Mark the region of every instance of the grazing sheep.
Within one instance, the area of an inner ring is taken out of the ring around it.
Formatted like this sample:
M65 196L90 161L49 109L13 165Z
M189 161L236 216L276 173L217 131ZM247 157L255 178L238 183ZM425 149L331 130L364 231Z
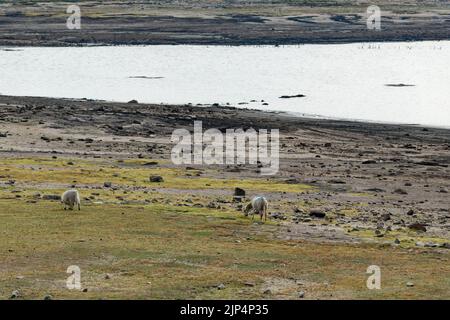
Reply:
M265 197L259 196L258 197L254 197L249 204L248 203L244 210L246 217L251 211L252 215L252 221L254 218L254 214L256 213L260 215L261 221L264 215L264 221L268 220L267 219L268 202Z
M61 201L64 205L64 210L66 210L68 205L69 209L69 210L73 210L74 206L77 205L79 211L80 209L80 199L79 192L76 190L68 190L63 193L61 197Z

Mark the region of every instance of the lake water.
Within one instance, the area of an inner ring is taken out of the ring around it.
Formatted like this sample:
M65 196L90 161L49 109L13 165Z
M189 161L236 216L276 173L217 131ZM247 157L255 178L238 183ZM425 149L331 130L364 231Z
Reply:
M17 95L101 99L113 101L128 101L134 98L140 102L178 104L192 103L197 104L228 103L240 107L276 110L328 117L443 126L450 126L450 41L431 42L281 46L245 46L235 47L213 46L137 46L58 48L16 48L17 51L0 50L0 94ZM303 98L280 99L279 96L303 94ZM388 84L405 84L413 86L385 86Z

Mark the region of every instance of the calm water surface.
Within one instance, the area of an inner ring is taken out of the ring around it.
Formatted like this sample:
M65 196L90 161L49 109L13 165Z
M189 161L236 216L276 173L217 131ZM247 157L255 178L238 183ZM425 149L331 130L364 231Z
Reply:
M285 111L329 117L389 122L450 126L450 41L429 42L283 46L246 46L236 47L214 46L139 46L60 48L19 48L15 51L0 50L0 94L57 97L101 99L115 101L127 101L135 99L141 102L179 104L191 103L195 104L228 103L240 107ZM304 94L304 98L280 99L281 95ZM386 84L405 84L413 86L396 87Z

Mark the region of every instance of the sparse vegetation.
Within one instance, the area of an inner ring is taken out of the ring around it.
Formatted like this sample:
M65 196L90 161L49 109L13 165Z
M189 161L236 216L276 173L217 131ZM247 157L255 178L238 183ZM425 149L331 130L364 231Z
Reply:
M2 179L14 179L16 186L2 187L0 191L0 219L3 225L0 235L0 298L7 298L12 290L19 290L24 299L41 299L49 293L56 299L71 298L134 298L138 299L225 298L259 299L276 298L296 299L298 290L305 290L308 298L441 298L446 296L450 284L448 256L420 249L411 252L399 247L385 246L378 244L324 244L295 240L288 241L277 239L277 221L266 224L253 224L230 204L225 204L219 209L197 207L184 196L177 194L166 195L157 190L146 193L141 190L126 192L125 184L136 180L141 181L151 172L176 177L179 188L192 184L192 178L182 176L182 170L129 168L118 168L108 165L102 159L97 162L72 158L73 166L66 166L67 160L55 160L43 158L0 159L0 174ZM60 194L66 181L71 181L71 172L76 178L83 198L96 194L93 199L84 199L82 212L65 212L57 201L42 200L42 194ZM372 264L381 265L383 272L383 291L370 291L365 288L366 268ZM89 291L68 290L65 286L66 270L69 265L78 265L82 272L82 286ZM124 180L112 181L121 187L117 190L92 188L94 183L119 171ZM209 196L197 196L193 202L206 203L211 200ZM211 188L224 188L223 183L210 179ZM405 283L413 278L416 285L414 290L407 288ZM261 191L268 187L265 183L252 185ZM34 187L32 183L48 187L44 189ZM217 289L220 283L226 286L221 290ZM134 185L146 186L140 182ZM272 293L265 293L268 287ZM81 175L82 170L90 170Z

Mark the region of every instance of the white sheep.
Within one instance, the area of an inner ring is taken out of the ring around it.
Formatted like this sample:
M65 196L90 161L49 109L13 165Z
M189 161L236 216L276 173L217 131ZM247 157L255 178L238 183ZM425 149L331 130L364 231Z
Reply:
M78 208L79 211L80 209L80 199L79 192L76 190L68 190L64 192L61 197L61 201L64 205L64 210L66 210L68 205L70 210L74 210L73 209L76 204Z
M244 208L244 212L247 217L250 212L252 213L252 221L254 218L254 214L256 213L260 215L261 221L264 215L264 221L268 220L267 219L268 202L265 197L259 196L258 197L254 197L248 205Z

